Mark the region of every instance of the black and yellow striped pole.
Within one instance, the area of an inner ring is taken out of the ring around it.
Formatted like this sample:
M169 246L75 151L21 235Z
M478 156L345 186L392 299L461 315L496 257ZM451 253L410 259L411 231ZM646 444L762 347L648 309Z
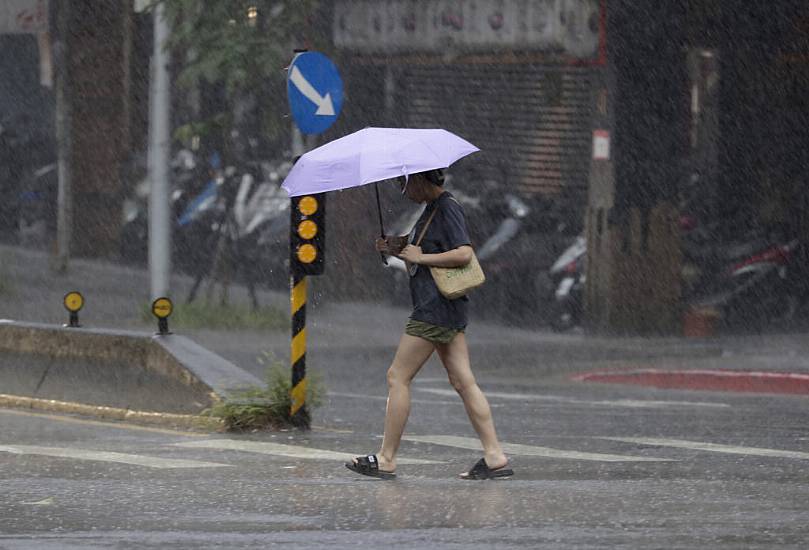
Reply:
M310 417L305 405L307 383L306 370L306 312L307 290L307 277L294 268L291 280L291 306L292 328L291 353L292 376L290 417L294 425L305 428L309 427Z
M290 417L295 426L309 428L310 417L305 405L307 389L306 364L306 321L307 275L321 275L324 271L325 233L325 194L314 194L292 198L291 211L290 265L291 271L291 305L292 327L291 354L292 376Z

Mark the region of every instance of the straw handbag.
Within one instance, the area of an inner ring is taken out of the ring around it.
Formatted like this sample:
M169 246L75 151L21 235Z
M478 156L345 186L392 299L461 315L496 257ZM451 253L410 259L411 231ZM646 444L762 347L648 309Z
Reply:
M446 298L452 300L462 297L471 290L485 283L485 275L473 250L471 259L468 264L459 267L447 268L430 266L430 272L441 294ZM431 213L414 246L419 246L431 221L437 212L437 208Z

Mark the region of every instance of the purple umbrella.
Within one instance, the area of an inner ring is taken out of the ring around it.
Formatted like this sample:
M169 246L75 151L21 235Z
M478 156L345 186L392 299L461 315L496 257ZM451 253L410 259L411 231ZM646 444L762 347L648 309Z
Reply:
M323 145L301 156L283 182L282 187L293 197L303 195L351 188L434 169L446 168L459 159L479 150L476 146L443 129L376 128L369 127ZM378 188L375 187L381 233L384 238L384 230Z
M480 150L474 145L443 129L373 128L369 127L323 145L301 156L285 179L282 186L291 197L354 187L438 168L446 168L459 159Z

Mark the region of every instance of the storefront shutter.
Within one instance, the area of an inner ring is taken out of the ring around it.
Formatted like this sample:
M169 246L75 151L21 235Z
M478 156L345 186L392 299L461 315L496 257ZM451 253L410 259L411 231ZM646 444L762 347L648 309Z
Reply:
M591 142L590 111L592 69L587 67L557 66L534 64L434 64L401 66L398 102L402 108L406 124L411 127L441 127L457 133L482 148L477 164L484 176L504 183L527 195L540 194L551 196L562 194L586 196Z

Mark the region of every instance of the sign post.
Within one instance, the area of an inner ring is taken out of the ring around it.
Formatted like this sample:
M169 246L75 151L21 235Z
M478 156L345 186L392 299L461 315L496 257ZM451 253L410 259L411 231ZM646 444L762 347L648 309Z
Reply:
M290 360L292 373L290 417L293 424L306 429L310 428L310 416L306 407L306 393L308 382L306 375L306 321L307 275L320 275L324 272L325 234L325 197L322 193L291 198L290 251L290 273L292 331ZM292 129L308 135L322 133L333 124L340 112L343 101L343 84L336 66L328 57L317 52L297 52L288 70L287 91L290 109L297 128Z

